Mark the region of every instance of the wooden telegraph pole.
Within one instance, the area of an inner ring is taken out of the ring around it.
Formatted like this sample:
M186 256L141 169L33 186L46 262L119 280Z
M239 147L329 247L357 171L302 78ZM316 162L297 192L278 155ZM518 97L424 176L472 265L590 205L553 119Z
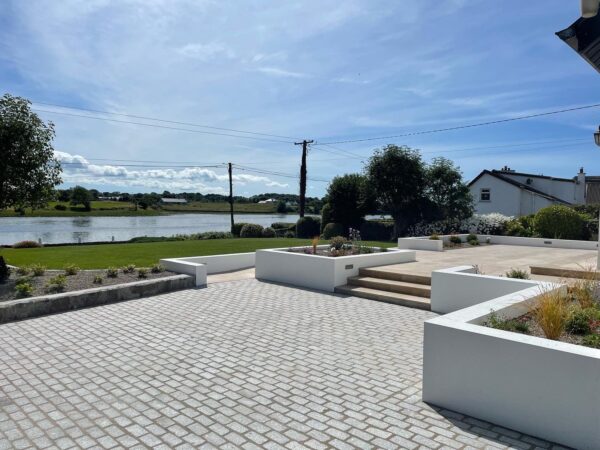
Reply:
M295 145L302 145L302 158L300 174L300 185L299 208L299 216L304 218L305 212L306 189L307 173L306 159L307 155L308 145L314 142L313 140L304 140L301 142L296 142Z
M229 186L229 197L230 211L231 233L235 232L234 231L234 219L233 198L233 194L232 173L232 164L230 161L228 164Z

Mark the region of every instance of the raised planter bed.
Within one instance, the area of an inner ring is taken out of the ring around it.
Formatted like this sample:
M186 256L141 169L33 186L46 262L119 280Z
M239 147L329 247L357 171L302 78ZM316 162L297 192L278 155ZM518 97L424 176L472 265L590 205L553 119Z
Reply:
M423 380L423 401L568 446L583 449L597 449L600 439L600 350L558 341L491 328L484 326L493 312L507 319L515 318L527 313L542 290L567 289L563 286L537 281L524 281L459 272L452 274L447 270L435 285L436 272L433 273L432 306L436 289L439 294L438 305L444 302L444 290L447 294L450 313L425 322ZM467 305L474 305L463 309L457 309Z
M124 283L56 294L39 296L0 302L0 323L3 323L71 310L161 294L168 292L194 287L194 278L187 275L170 275L154 279Z
M348 277L357 276L360 268L403 263L415 261L415 251L408 250L389 249L385 252L332 257L328 256L303 253L303 248L299 247L291 250L286 248L263 250L256 251L256 260L255 275L257 279L283 283L313 289L334 292L336 286L345 285ZM326 250L329 246L319 246L318 250Z

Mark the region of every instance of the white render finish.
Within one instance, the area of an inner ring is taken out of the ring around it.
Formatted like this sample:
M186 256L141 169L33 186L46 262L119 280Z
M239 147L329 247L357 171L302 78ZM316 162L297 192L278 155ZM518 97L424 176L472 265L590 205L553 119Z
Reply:
M475 212L478 214L501 213L508 216L518 216L523 215L521 212L521 190L517 187L488 174L485 174L469 187L474 201ZM480 195L481 189L490 189L490 201L480 201Z
M331 257L291 252L286 249L276 249L260 250L256 251L256 260L255 275L257 279L282 283L324 291L334 292L336 286L345 285L349 276L357 276L360 268L396 264L416 261L415 251L390 249L386 252L336 257Z
M481 326L492 310L502 317L513 318L527 312L542 289L567 289L563 286L542 282L532 282L444 271L448 276L438 280L437 288L451 294L450 289L458 289L476 302L474 294L479 290L483 301L490 292L512 291L520 284L522 289L425 322L423 381L423 400L429 403L579 449L597 449L600 441L600 350ZM448 297L449 303L458 306L456 297Z
M441 238L437 240L433 240L428 237L420 237L418 238L398 238L398 248L401 249L422 250L429 251L443 251L443 246L444 242Z
M187 274L195 277L195 285L198 287L206 286L207 282L207 267L205 264L201 264L190 262L175 258L176 259L161 259L160 264L164 266L167 270L182 274Z

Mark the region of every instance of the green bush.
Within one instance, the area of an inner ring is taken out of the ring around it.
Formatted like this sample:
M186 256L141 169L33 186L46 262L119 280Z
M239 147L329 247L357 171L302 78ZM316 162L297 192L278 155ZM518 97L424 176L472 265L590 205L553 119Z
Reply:
M346 238L342 236L336 236L330 239L330 247L336 249L334 250L339 250L343 248L346 243L348 242Z
M430 235L429 240L440 240L440 238L439 234L434 233Z
M326 225L332 222L331 209L331 204L327 203L323 205L321 212L321 233L323 233Z
M147 278L149 270L146 268L137 268L138 278L143 279Z
M600 349L600 335L595 334L591 334L584 337L582 343L586 346Z
M134 272L136 268L135 264L129 264L122 268L122 272L125 273L130 274Z
M284 237L287 238L295 238L295 233L292 231L287 231L284 233Z
M526 334L529 333L529 325L527 322L521 321L517 319L507 319L500 317L494 312L492 312L485 323L486 326L497 329L507 331L517 332Z
M519 269L511 269L510 271L506 272L505 276L509 278L526 280L530 279L529 273L527 271Z
M18 298L22 298L29 297L33 295L33 287L31 283L29 282L23 282L21 283L16 285L15 288L16 297Z
M533 234L533 230L524 227L518 219L514 219L506 224L505 234L509 236L526 237L531 237Z
M159 263L156 263L152 265L150 270L151 270L152 273L161 273L165 271L165 267Z
M17 275L24 276L29 275L31 271L30 267L28 266L19 266L21 267L17 267L16 271Z
M240 237L241 231L244 226L248 224L247 223L241 222L239 223L235 223L232 230L231 231L234 236L239 237Z
M286 230L291 230L295 229L295 225L297 225L293 222L276 222L271 224L271 228L275 230L281 230L279 229Z
M394 224L392 221L385 221L367 220L362 223L360 227L360 233L363 240L376 241L389 241L393 240L393 236Z
M80 270L79 267L78 267L73 264L68 264L70 265L65 266L64 270L66 275L71 276L76 275L79 271Z
M38 248L43 246L39 243L40 242L29 240L24 240L26 241L21 241L16 243L11 246L14 248Z
M46 286L46 292L51 293L56 293L63 292L65 288L67 283L67 278L63 273L54 277L49 280Z
M31 271L32 271L34 276L43 276L46 270L46 266L44 266L40 264L33 264L31 267Z
M468 242L474 241L478 241L478 238L476 234L471 233L467 235L466 240Z
M330 239L335 236L340 236L344 234L344 228L342 224L338 223L330 223L326 224L322 231L322 235L323 239Z
M66 211L67 209L67 207L65 205L61 204L56 204L54 208L59 211Z
M586 335L592 332L591 323L593 320L597 320L599 313L595 308L584 308L586 309L576 308L570 315L567 321L565 328L568 333L579 335Z
M240 232L240 238L258 238L262 237L263 230L263 226L256 224L252 224L248 223L243 226Z
M0 256L0 283L5 283L8 279L10 275L10 269L6 263L3 256Z
M93 281L94 284L102 284L103 282L103 280L102 276L98 275L95 275Z
M106 276L109 278L117 278L118 276L118 269L115 267L109 267L106 271Z
M571 208L561 205L554 205L539 210L535 216L534 223L534 229L537 234L544 238L565 239L572 239L577 240L586 238L585 218L582 215Z
M451 235L449 239L450 243L455 244L462 244L462 239L457 235Z
M298 219L296 226L296 236L299 238L312 238L320 235L320 220L318 217L310 216L306 216Z
M276 233L274 229L270 227L267 227L262 230L262 237L265 238L272 238L276 237Z

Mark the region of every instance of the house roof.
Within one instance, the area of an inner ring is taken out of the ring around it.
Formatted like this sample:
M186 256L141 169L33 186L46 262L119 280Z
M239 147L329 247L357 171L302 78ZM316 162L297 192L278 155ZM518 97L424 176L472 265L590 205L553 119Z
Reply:
M590 18L580 18L567 28L555 34L566 43L599 72L600 72L600 14Z
M550 200L565 204L569 204L569 203L557 197L550 195L532 187L503 175L501 171L491 170L484 170L469 183L469 187L475 183L479 179L486 174L506 182L512 185ZM538 177L556 180L573 182L574 180L556 178L540 175L533 175L511 172L511 174L522 175L530 177Z

